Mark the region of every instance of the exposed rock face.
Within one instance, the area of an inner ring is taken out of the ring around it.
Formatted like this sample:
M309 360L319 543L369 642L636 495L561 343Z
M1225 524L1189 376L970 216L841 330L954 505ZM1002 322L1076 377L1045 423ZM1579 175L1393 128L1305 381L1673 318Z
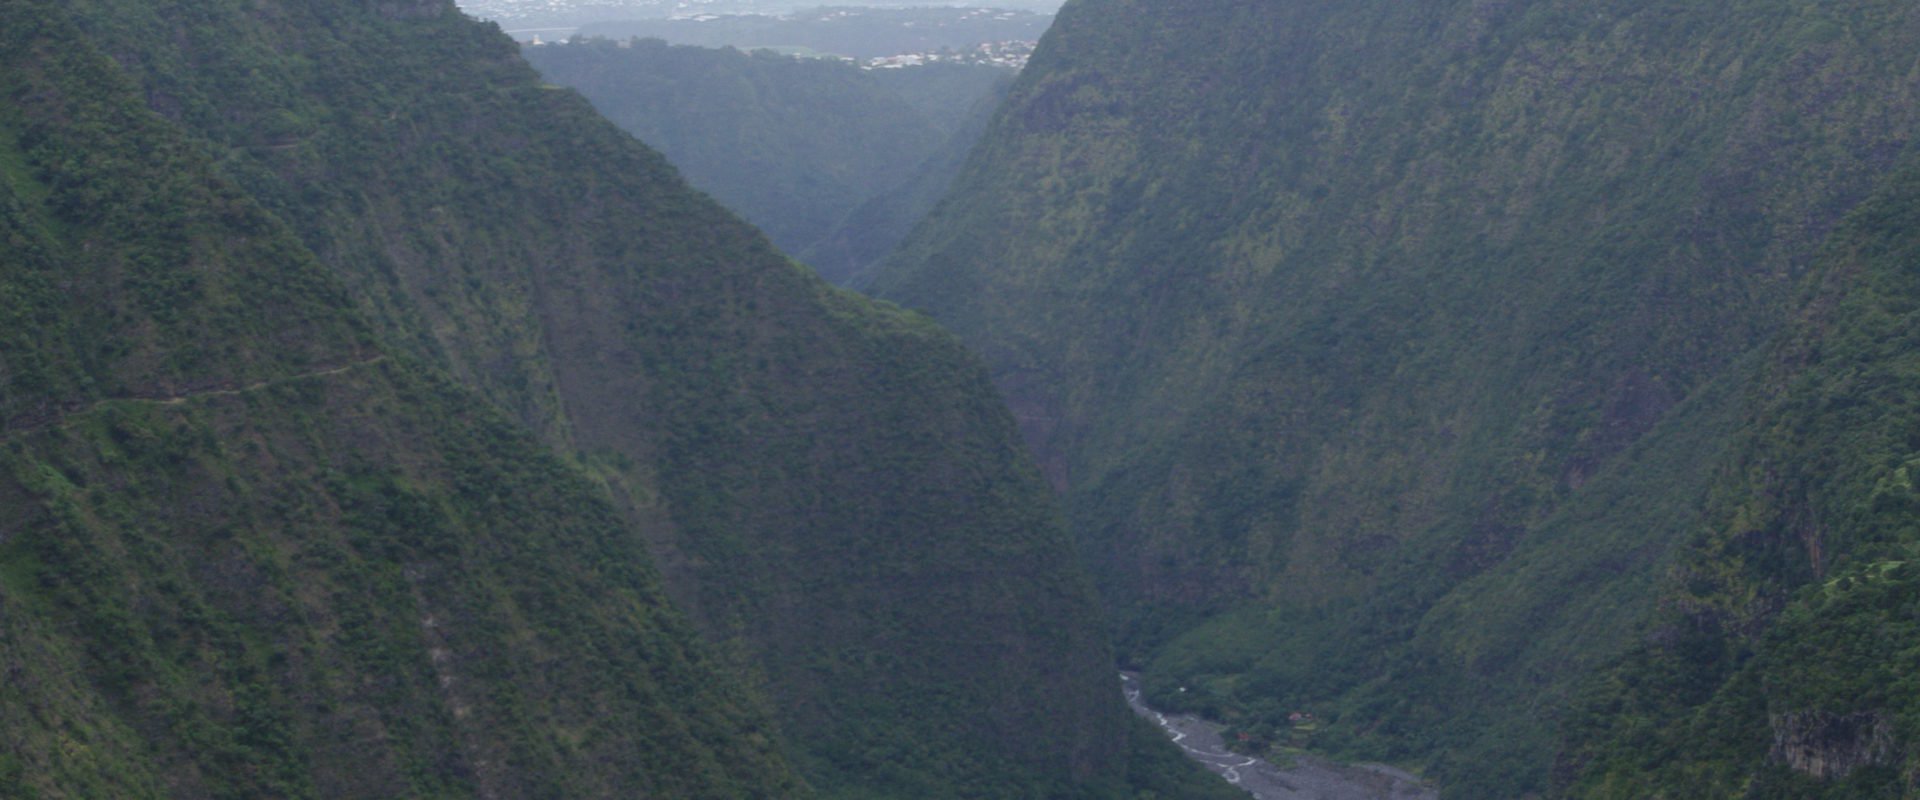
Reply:
M1862 767L1890 762L1895 751L1891 724L1881 712L1862 712L1844 715L1815 710L1769 716L1774 738L1772 757L1785 762L1793 769L1823 780L1839 779Z

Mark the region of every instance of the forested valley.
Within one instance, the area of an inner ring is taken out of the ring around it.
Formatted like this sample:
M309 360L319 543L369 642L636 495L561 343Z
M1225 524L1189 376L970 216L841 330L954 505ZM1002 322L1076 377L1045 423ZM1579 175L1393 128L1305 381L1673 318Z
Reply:
M1908 674L1916 594L1906 571L1920 541L1907 476L1916 448L1902 275L1909 273L1920 15L1901 3L1278 3L1087 0L1067 5L944 200L880 270L871 288L950 327L984 358L1052 484L1115 625L1119 658L1141 669L1150 702L1227 721L1257 749L1302 749L1410 767L1453 797L1899 797L1920 794L1920 723Z
M629 35L528 38L444 0L0 0L0 798L1218 798L1650 798L1920 798L1920 7L1882 0L1828 2L1068 0L1022 67L678 45ZM730 31L832 24L831 10L725 21ZM1014 15L925 12L998 25Z
M1224 791L1124 709L1098 606L1046 489L978 363L926 319L829 287L572 94L543 82L496 27L466 18L449 1L13 0L0 4L0 315L0 465L0 797L1213 797Z

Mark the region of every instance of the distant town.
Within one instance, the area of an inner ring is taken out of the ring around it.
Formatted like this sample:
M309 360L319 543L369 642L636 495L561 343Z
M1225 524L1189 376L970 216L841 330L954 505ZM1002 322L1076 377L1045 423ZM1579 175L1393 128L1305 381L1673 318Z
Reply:
M862 67L868 69L893 69L940 63L979 64L996 66L1017 70L1024 69L1038 42L1025 40L980 43L972 50L959 51L948 50L926 53L911 53L860 60Z
M788 15L821 7L822 2L803 0L456 0L463 11L476 18L494 21L509 30L543 27L554 28L575 27L592 22L616 20L681 18L704 14L725 15ZM1061 0L991 0L987 2L970 2L966 0L855 0L846 6L885 9L956 8L987 7L1050 15L1061 5Z
M670 17L593 21L570 27L502 27L523 45L546 46L581 38L627 42L639 39L658 39L671 44L756 51L767 50L790 56L850 61L867 69L895 69L936 64L982 65L1017 70L1025 66L1037 42L1052 23L1052 16L1014 9L977 7L935 7L889 8L831 5L781 15L753 14L688 13Z
M1037 43L1029 39L981 43L969 49L943 48L933 51L862 58L824 54L812 55L788 52L783 53L798 58L829 58L858 64L863 69L896 69L941 64L977 65L998 67L1016 71L1024 69ZM545 38L536 32L515 38L526 47L564 46L591 37ZM640 36L617 41L619 47L630 47ZM782 52L781 48L743 48Z

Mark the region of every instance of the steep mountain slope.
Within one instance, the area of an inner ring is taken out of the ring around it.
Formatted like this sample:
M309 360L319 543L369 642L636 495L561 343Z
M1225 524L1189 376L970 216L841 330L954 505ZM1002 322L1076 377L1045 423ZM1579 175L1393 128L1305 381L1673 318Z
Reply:
M979 135L964 116L931 114L912 94L926 93L935 104L969 109L992 92L1006 72L989 66L926 67L873 73L842 62L664 44L660 40L643 39L619 44L605 39L524 49L526 57L549 81L577 89L611 120L661 152L695 185L741 214L790 254L808 254L856 209L912 180L930 158L954 165L974 141L956 136L963 130ZM831 281L841 283L892 248L931 203L904 204L902 210L913 215L866 233L882 241L857 253L823 252L805 259ZM930 194L935 199L946 186L940 182Z
M1916 302L1920 300L1920 169L1901 172L1833 236L1820 259L1817 287L1785 336L1770 351L1749 397L1738 446L1717 477L1706 532L1688 550L1652 636L1585 695L1562 766L1571 797L1920 797L1920 690L1911 666L1920 655L1920 536L1915 533L1920 508L1911 476L1920 429Z
M775 725L731 727L743 747L779 747L823 794L854 797L1122 796L1134 786L1176 786L1185 778L1149 767L1119 700L1096 606L1041 485L979 366L927 321L834 290L780 256L757 232L684 184L666 162L597 116L578 95L544 86L497 29L465 19L445 0L377 3L87 0L66 4L154 110L193 136L218 170L288 224L396 357L444 372L535 437L617 509L618 523L572 553L607 569L654 552L669 593L723 657L771 706ZM476 493L474 503L521 502L508 490ZM427 419L464 429L466 417L427 409ZM538 632L546 615L530 611L519 622ZM590 495L554 505L593 506Z
M63 2L0 3L0 421L0 797L144 797L649 796L739 798L806 794L765 735L772 721L701 649L605 496L472 394L412 368L376 342L338 285L281 223L219 176L198 147L141 105L134 87L76 33Z
M882 262L945 195L1013 83L1010 74L979 97L957 119L943 146L919 164L906 181L862 202L798 256L838 284L855 288L867 287ZM888 77L883 80L895 82L915 81L898 90L914 89L925 77ZM889 70L887 74L898 75L909 70Z
M1210 709L1239 721L1250 735L1424 765L1462 796L1510 796L1545 787L1552 720L1577 679L1627 647L1653 606L1660 575L1699 519L1709 471L1739 421L1743 355L1777 328L1818 243L1907 148L1920 119L1913 78L1920 19L1906 4L1572 2L1385 4L1090 1L1068 4L949 196L875 279L879 294L931 312L984 355L1050 477L1068 496L1070 521L1122 625L1123 656L1144 662L1155 701ZM1298 732L1285 718L1300 709L1329 721Z

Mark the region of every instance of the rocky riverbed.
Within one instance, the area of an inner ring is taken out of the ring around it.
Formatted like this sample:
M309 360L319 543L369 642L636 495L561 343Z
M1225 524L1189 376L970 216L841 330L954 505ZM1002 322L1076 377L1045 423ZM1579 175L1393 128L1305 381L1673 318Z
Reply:
M1137 713L1155 722L1188 756L1260 800L1438 800L1438 792L1407 773L1381 765L1343 765L1307 756L1298 757L1285 768L1261 759L1228 751L1221 733L1225 726L1189 715L1169 715L1147 707L1142 700L1138 674L1121 673L1122 688L1129 706Z

